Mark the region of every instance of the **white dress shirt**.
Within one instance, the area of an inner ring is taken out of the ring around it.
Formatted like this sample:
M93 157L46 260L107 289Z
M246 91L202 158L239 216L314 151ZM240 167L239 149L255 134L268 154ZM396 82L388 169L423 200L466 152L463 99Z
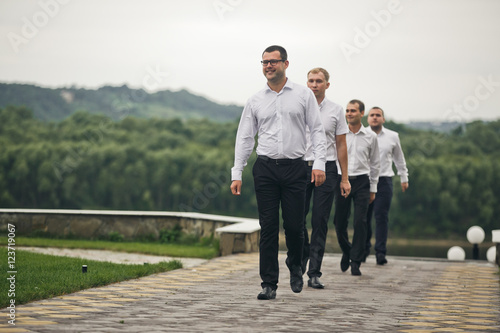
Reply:
M370 127L366 128L377 136L381 161L380 166L380 177L391 177L395 175L391 164L394 162L402 183L408 182L408 170L406 164L404 155L402 150L398 133L383 127L380 133L378 134L372 131Z
M313 169L325 170L326 156L326 136L320 119L319 108L315 96L309 88L293 83L288 79L282 90L278 93L270 89L268 85L249 99L244 108L240 121L236 138L234 167L232 169L232 180L241 180L242 172L252 151L255 144L255 135L258 134L258 142L256 153L274 159L292 159L303 158L306 152L306 126L311 129L311 137L313 148L314 162Z
M348 155L348 175L350 176L369 175L370 183L370 193L376 193L380 169L380 155L378 147L378 143L376 135L363 126L361 126L360 130L356 133L349 131L346 136L347 149ZM339 166L339 174L341 174L341 170Z
M326 158L327 161L337 161L336 135L340 135L347 134L349 130L347 124L342 106L329 100L325 97L319 105L321 120L325 131L327 143ZM309 128L307 128L307 151L304 158L306 161L310 161L314 160L313 148L309 133Z

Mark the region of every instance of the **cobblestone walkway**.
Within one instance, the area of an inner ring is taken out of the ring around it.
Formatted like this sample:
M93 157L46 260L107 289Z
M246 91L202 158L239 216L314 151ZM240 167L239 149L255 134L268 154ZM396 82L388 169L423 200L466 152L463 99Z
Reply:
M301 294L294 294L289 287L289 275L284 263L286 255L280 254L280 281L276 300L260 301L256 297L260 290L260 278L258 272L258 254L252 253L216 258L194 267L163 273L28 304L16 307L16 326L7 325L6 309L1 310L5 315L0 327L0 332L500 332L500 289L498 267L485 262L456 262L388 257L389 265L377 266L372 255L361 267L362 276L352 276L350 272L342 273L339 266L340 255L325 255L322 281L326 286L324 290L316 290L305 286Z

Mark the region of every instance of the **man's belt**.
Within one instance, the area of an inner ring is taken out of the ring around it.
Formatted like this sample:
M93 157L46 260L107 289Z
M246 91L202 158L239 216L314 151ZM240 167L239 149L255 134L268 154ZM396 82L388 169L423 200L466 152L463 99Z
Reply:
M348 180L354 180L359 179L364 177L368 177L368 175L364 174L365 175L351 176L347 177L350 179Z
M266 156L258 155L258 158L262 160L267 162L271 162L277 165L285 165L290 164L294 162L302 160L302 158L292 159L272 159Z

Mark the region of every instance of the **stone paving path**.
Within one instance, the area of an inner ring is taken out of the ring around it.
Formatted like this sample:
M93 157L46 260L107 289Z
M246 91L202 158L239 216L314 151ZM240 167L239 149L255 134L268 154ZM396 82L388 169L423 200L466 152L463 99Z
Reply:
M258 273L258 254L252 253L216 258L194 267L163 273L41 301L17 307L16 326L7 325L7 320L0 322L0 332L500 332L500 289L498 267L483 261L457 262L388 257L389 265L377 266L372 255L361 267L362 275L358 277L339 271L340 255L325 255L322 281L327 287L321 291L305 287L301 294L294 294L289 287L289 275L285 265L285 254L280 254L280 281L276 299L269 301L256 300L261 285Z

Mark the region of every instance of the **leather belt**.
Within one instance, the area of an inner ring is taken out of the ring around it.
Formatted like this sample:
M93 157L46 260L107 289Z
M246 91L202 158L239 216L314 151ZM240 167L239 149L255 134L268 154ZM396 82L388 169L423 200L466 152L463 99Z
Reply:
M351 176L347 177L350 179L348 180L354 180L359 179L364 177L368 177L368 175L364 174L366 175Z
M267 162L271 162L277 165L287 165L292 163L296 161L301 161L302 159L303 158L291 159L272 159L266 156L258 155L258 158L262 160Z

